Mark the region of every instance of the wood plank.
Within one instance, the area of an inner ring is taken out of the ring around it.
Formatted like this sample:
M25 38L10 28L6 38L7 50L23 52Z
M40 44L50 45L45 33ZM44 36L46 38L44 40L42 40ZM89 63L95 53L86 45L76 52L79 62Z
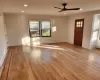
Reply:
M21 46L11 47L9 48L7 57L2 75L0 79L1 80L100 80L100 54L94 51L92 51L82 48L78 46L73 45L65 43L60 43L58 44L51 44L53 45L47 44L33 47L31 46Z

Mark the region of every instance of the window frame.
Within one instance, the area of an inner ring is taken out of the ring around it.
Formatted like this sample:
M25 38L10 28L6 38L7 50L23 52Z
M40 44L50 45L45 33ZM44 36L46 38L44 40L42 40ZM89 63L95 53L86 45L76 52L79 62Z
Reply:
M30 20L28 21L29 29L29 35L31 38L36 37L51 37L52 32L51 34L52 31L51 26L51 21L47 20L43 21L35 20ZM32 36L34 37L31 36L30 27L30 21L35 21L39 22L39 36ZM50 36L42 36L42 22L50 22Z
M36 37L40 37L41 36L40 27L40 21L36 20L30 20L28 21L29 29L29 34L31 38ZM30 25L30 21L35 21L39 22L39 36L32 36L34 37L31 36Z
M41 37L51 37L51 21L40 21L41 26L40 31L41 29ZM43 36L42 33L42 22L50 22L50 36Z

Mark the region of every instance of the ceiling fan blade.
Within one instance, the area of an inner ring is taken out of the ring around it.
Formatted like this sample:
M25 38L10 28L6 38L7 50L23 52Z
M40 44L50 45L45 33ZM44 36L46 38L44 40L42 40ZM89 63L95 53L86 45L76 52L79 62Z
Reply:
M55 7L53 8L61 9L63 8Z
M66 9L69 10L80 10L80 8L69 8L71 9Z
M59 11L57 12L63 12L61 11L63 10Z

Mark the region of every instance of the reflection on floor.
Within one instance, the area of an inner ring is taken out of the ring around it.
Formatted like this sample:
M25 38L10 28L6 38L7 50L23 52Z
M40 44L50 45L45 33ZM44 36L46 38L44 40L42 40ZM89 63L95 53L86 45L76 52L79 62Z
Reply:
M93 49L95 52L100 53L100 49L98 48Z
M58 44L47 45L33 46L35 47L24 46L10 47L8 51L8 55L7 57L5 66L1 76L0 80L100 80L100 54L90 50L84 49L80 47L65 43L62 43Z

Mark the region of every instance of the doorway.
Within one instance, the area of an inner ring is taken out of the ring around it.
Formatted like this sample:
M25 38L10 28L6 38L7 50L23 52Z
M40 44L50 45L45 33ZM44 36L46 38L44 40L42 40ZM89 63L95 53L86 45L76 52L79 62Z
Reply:
M74 38L74 44L77 45L82 46L83 33L84 23L84 19L76 19L75 21L75 25Z

